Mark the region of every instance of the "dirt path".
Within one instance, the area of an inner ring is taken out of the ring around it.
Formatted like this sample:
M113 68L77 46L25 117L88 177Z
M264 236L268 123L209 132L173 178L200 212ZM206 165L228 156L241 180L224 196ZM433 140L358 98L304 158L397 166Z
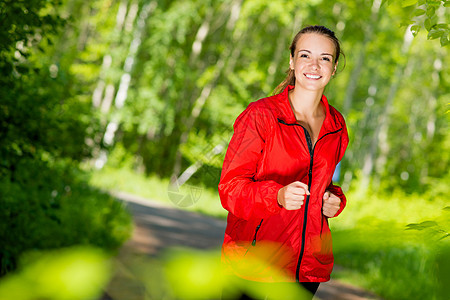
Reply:
M136 227L132 237L121 250L116 262L116 272L102 300L131 300L158 299L158 290L162 287L155 285L159 278L153 278L157 273L148 270L158 268L155 257L162 255L166 249L179 246L197 249L220 249L223 238L225 227L225 221L186 211L124 193L115 193L114 196L124 201L133 216ZM320 285L315 299L320 300L349 300L380 299L370 293L335 280ZM152 297L149 297L148 289L152 289ZM161 293L161 299L165 296Z

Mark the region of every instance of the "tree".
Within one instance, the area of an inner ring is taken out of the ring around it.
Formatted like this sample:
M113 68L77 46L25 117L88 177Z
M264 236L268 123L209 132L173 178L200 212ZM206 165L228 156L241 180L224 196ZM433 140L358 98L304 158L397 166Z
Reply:
M424 27L428 33L427 38L430 39L440 39L441 46L446 46L449 44L450 32L448 14L448 7L450 7L450 1L446 0L435 1L433 0L402 0L401 5L406 8L409 7L416 7L412 13L408 18L404 20L403 25L411 25L410 29L415 37ZM383 3L393 4L394 0L383 0ZM447 14L444 12L447 11Z

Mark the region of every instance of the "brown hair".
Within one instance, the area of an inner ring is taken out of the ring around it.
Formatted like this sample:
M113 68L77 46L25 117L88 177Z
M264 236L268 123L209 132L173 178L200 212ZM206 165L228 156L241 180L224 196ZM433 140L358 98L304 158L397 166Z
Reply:
M320 34L325 36L329 38L335 45L336 55L334 63L337 63L339 58L340 54L343 53L340 46L340 42L335 35L333 31L324 26L316 25L310 26L305 27L298 32L295 36L289 48L290 50L291 57L294 57L296 46L298 41L303 34L312 33ZM287 72L287 76L275 89L273 94L277 94L281 92L289 85L295 85L295 75L294 70L289 68Z

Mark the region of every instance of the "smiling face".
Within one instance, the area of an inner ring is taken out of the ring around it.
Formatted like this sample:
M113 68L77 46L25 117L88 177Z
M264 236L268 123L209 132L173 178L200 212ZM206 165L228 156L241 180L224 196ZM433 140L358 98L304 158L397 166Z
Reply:
M313 33L305 33L298 39L293 56L290 56L290 68L294 70L296 81L294 86L305 90L322 92L336 71L337 63L334 62L336 57L336 49L335 45L331 39L321 34Z

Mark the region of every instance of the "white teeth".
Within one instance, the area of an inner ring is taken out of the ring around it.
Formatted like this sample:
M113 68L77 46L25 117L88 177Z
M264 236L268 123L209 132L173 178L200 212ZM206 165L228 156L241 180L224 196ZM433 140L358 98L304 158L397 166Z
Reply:
M322 76L316 75L306 74L304 75L308 78L314 79L318 79Z

